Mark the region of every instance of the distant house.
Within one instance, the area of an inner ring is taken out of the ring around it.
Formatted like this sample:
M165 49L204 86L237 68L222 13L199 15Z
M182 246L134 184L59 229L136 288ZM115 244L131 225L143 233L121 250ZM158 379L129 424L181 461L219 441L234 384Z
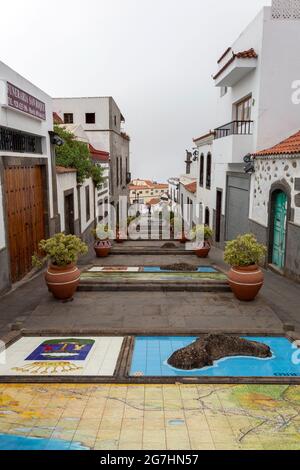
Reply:
M168 188L169 188L168 184L162 183L157 183L150 180L140 179L135 179L129 184L130 198L130 204L146 204L154 198L158 198L159 199L168 192Z
M123 204L120 204L120 196L128 197L129 194L128 185L131 179L130 168L130 138L123 129L125 119L118 106L112 97L84 97L82 98L54 98L53 103L54 111L65 124L71 124L81 125L88 138L89 142L93 148L107 152L110 156L109 181L109 203L115 206L117 215L124 216L127 209Z

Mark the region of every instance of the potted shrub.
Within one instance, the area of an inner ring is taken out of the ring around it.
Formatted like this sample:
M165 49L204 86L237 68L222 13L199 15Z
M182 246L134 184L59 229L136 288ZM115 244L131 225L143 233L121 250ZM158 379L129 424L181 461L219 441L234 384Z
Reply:
M117 225L116 230L116 234L115 239L116 243L123 243L125 241L126 237L126 229L124 230L121 229L119 225Z
M109 255L112 245L111 240L112 240L114 236L113 231L109 229L108 225L99 224L96 229L95 228L92 232L95 238L94 249L97 257L106 257Z
M239 300L250 301L255 298L263 285L264 280L264 276L258 265L259 263L264 257L267 251L265 246L257 242L257 240L253 234L246 234L238 237L234 240L227 242L224 257L225 262L232 266L228 276L229 283L232 290L235 295Z
M213 231L209 226L205 225L198 225L193 229L192 234L192 238L196 240L197 245L195 251L196 255L201 258L207 258L211 249L211 240L213 233Z
M181 217L177 217L175 216L172 220L172 225L174 234L174 238L180 241L182 244L187 242L188 241L183 225L183 221Z
M33 256L33 266L40 268L48 261L49 263L45 276L46 282L49 290L55 298L62 300L68 300L72 298L78 286L80 278L80 272L76 265L78 256L88 253L88 248L86 244L82 242L79 238L73 235L67 235L60 233L46 240L42 240L39 244L39 249L44 256L40 258L37 254Z

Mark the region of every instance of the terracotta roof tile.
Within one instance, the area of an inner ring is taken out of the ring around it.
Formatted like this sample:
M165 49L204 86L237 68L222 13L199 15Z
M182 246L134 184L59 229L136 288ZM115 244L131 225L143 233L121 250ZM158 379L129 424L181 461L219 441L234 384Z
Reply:
M298 132L289 137L278 144L268 149L263 150L255 153L254 156L280 155L289 154L300 154L300 131L298 131Z
M64 123L61 117L55 112L53 112L53 120L54 124L62 124Z
M109 162L109 152L104 151L96 149L90 144L89 145L89 150L91 155L94 160L102 162Z
M217 79L227 68L231 63L233 63L236 58L241 59L249 59L254 58L255 60L258 56L254 49L252 47L251 49L243 51L236 53L232 52L232 56L224 66L218 71L216 75L213 76L213 79Z
M197 138L194 138L193 141L196 142L207 138L211 136L214 136L215 135L215 131L209 131L209 132Z
M69 168L60 166L56 166L56 173L60 174L71 173L76 173L77 171L77 170L73 168Z
M239 52L235 54L235 57L240 58L257 58L258 56L254 49L252 47L251 49L244 51Z
M158 198L154 198L147 202L147 205L152 205L150 206L155 205L156 205L160 203L160 199Z
M184 185L185 189L189 192L195 194L197 191L197 183L195 182L194 182Z
M168 184L153 183L152 181L148 180L135 180L138 181L145 181L146 184L136 184L138 185L131 184L129 187L130 190L167 190L168 188Z

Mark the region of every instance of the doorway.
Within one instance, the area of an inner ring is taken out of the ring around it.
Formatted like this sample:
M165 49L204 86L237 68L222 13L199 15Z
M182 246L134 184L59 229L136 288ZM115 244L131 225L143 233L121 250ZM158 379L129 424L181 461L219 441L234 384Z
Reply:
M12 283L21 280L32 268L32 256L39 251L39 242L44 239L46 234L45 223L45 211L43 165L17 165L15 166L9 166L4 169L4 180L6 207L9 248L11 276Z
M65 218L65 234L68 235L73 235L75 234L74 225L74 195L73 191L71 192L66 192L64 198Z
M278 190L273 193L272 202L272 223L271 225L273 233L272 256L272 264L279 268L279 269L283 269L285 265L286 243L287 221L288 202L288 198L285 192Z
M215 240L218 244L221 240L221 227L222 207L222 192L221 190L217 190L216 195L216 219L215 236Z

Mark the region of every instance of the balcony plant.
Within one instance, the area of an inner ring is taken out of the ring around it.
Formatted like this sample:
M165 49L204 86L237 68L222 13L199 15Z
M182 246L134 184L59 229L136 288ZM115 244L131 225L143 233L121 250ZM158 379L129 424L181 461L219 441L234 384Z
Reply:
M112 241L114 237L114 235L113 231L109 228L108 224L98 224L96 229L92 230L92 234L93 234L95 240L94 247L95 252L97 257L102 258L102 257L106 257L109 255L112 245L111 239Z
M263 273L258 265L263 259L266 254L267 250L265 246L259 243L253 234L244 234L231 241L227 242L224 255L224 260L232 267L228 274L229 284L234 294L239 300L250 301L255 299L263 285L264 279Z
M67 235L60 233L46 240L42 240L39 244L39 249L43 256L35 254L32 259L33 266L40 268L48 261L48 266L45 277L48 288L55 298L62 300L67 300L72 299L75 292L78 286L80 278L80 272L76 265L77 261L79 255L83 255L88 252L88 248L86 244L82 242L79 238L73 235Z
M201 224L196 226L192 229L192 237L191 235L192 240L195 240L196 244L195 254L199 257L202 258L207 258L211 249L211 240L213 235L213 231L209 226Z

